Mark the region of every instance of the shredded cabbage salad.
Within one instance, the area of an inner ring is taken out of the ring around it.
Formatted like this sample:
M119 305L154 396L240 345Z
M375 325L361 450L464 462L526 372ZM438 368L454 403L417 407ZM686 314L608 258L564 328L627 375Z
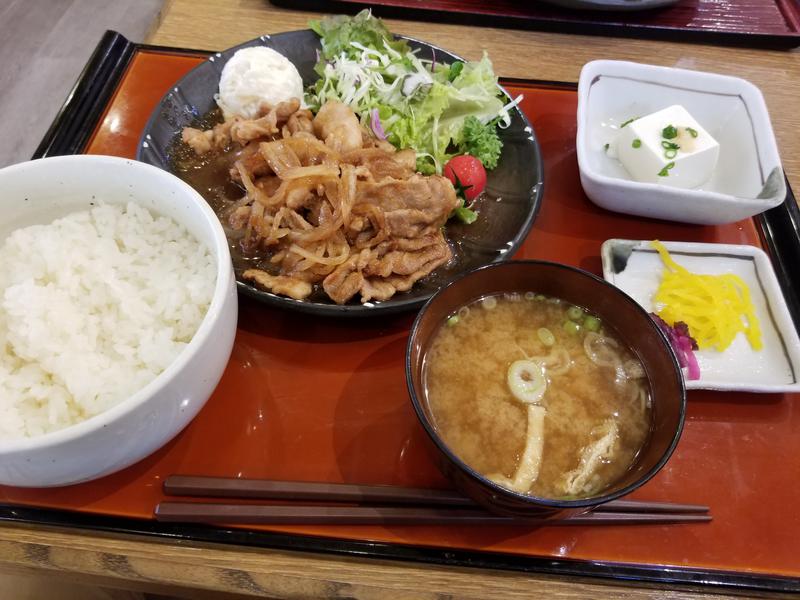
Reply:
M455 153L469 153L480 159L486 168L495 168L503 145L497 135L497 127L507 127L510 122L509 110L521 100L521 96L510 102L499 87L489 59L485 53L480 61L448 64L419 58L405 40L396 40L380 20L365 10L353 17L338 16L310 22L310 26L321 38L322 49L315 67L320 77L306 94L306 103L315 111L329 100L337 100L350 106L359 116L363 125L398 148L414 148L417 153L417 169L424 173L441 173L444 165Z

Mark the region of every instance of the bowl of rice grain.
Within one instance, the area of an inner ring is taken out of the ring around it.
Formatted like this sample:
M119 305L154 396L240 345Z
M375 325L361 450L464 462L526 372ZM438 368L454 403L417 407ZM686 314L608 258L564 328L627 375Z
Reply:
M51 487L87 481L118 471L146 457L177 435L203 407L222 376L232 348L237 322L237 297L227 240L217 217L199 194L175 176L146 164L115 157L81 155L45 158L0 169L0 461L0 484L29 487Z

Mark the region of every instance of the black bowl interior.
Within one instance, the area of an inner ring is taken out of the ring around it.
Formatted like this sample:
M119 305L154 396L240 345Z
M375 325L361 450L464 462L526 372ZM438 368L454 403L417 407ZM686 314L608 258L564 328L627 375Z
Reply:
M480 217L476 223L468 226L452 221L446 226L446 233L454 252L454 259L417 283L407 292L397 294L387 301L363 305L355 301L341 306L327 300L310 300L300 301L261 290L237 277L239 290L265 303L310 313L337 316L364 316L402 312L419 308L441 287L460 274L483 265L504 260L512 256L526 238L540 206L543 184L543 166L539 146L530 123L518 108L513 108L511 125L499 133L504 144L499 165L488 174L485 198L479 204ZM175 173L168 150L183 127L194 124L216 106L213 98L224 64L241 48L262 45L273 48L291 60L297 68L306 86L318 79L313 69L320 44L318 36L309 29L261 37L213 55L188 73L164 96L147 123L137 148L137 159ZM461 59L457 56L427 43L407 38L420 57L430 59L435 55L437 63L449 63Z
M519 514L543 508L556 509L572 509L596 505L631 492L651 478L667 461L679 439L685 415L685 389L679 367L666 339L650 317L635 301L612 285L580 269L554 263L535 261L517 261L481 268L457 280L434 296L419 314L412 329L408 344L406 370L408 387L416 413L439 454L439 465L457 486L477 501L500 512ZM598 496L576 500L551 500L513 492L494 484L461 461L438 436L426 397L423 378L425 356L433 338L448 316L461 306L493 293L529 291L555 297L589 309L614 329L623 342L631 348L643 364L650 384L653 409L652 431L634 466L618 481Z

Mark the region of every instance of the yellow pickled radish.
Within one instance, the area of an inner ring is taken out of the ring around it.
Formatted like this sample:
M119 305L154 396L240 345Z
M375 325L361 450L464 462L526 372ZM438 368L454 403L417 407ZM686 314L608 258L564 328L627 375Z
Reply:
M763 346L760 326L747 285L738 275L732 274L713 275L695 274L678 264L660 241L653 241L652 245L658 252L665 266L660 285L653 298L657 314L670 325L682 320L688 325L690 334L696 341L700 349L712 348L722 352L731 344L738 333L743 331L753 349L760 350Z

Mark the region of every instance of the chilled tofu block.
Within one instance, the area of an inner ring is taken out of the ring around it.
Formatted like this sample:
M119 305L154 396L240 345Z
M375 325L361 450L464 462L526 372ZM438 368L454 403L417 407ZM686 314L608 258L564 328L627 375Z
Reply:
M695 188L709 180L715 168L719 154L719 145L709 133L680 105L674 105L654 113L622 124L616 142L616 155L633 179L637 181L683 188Z

